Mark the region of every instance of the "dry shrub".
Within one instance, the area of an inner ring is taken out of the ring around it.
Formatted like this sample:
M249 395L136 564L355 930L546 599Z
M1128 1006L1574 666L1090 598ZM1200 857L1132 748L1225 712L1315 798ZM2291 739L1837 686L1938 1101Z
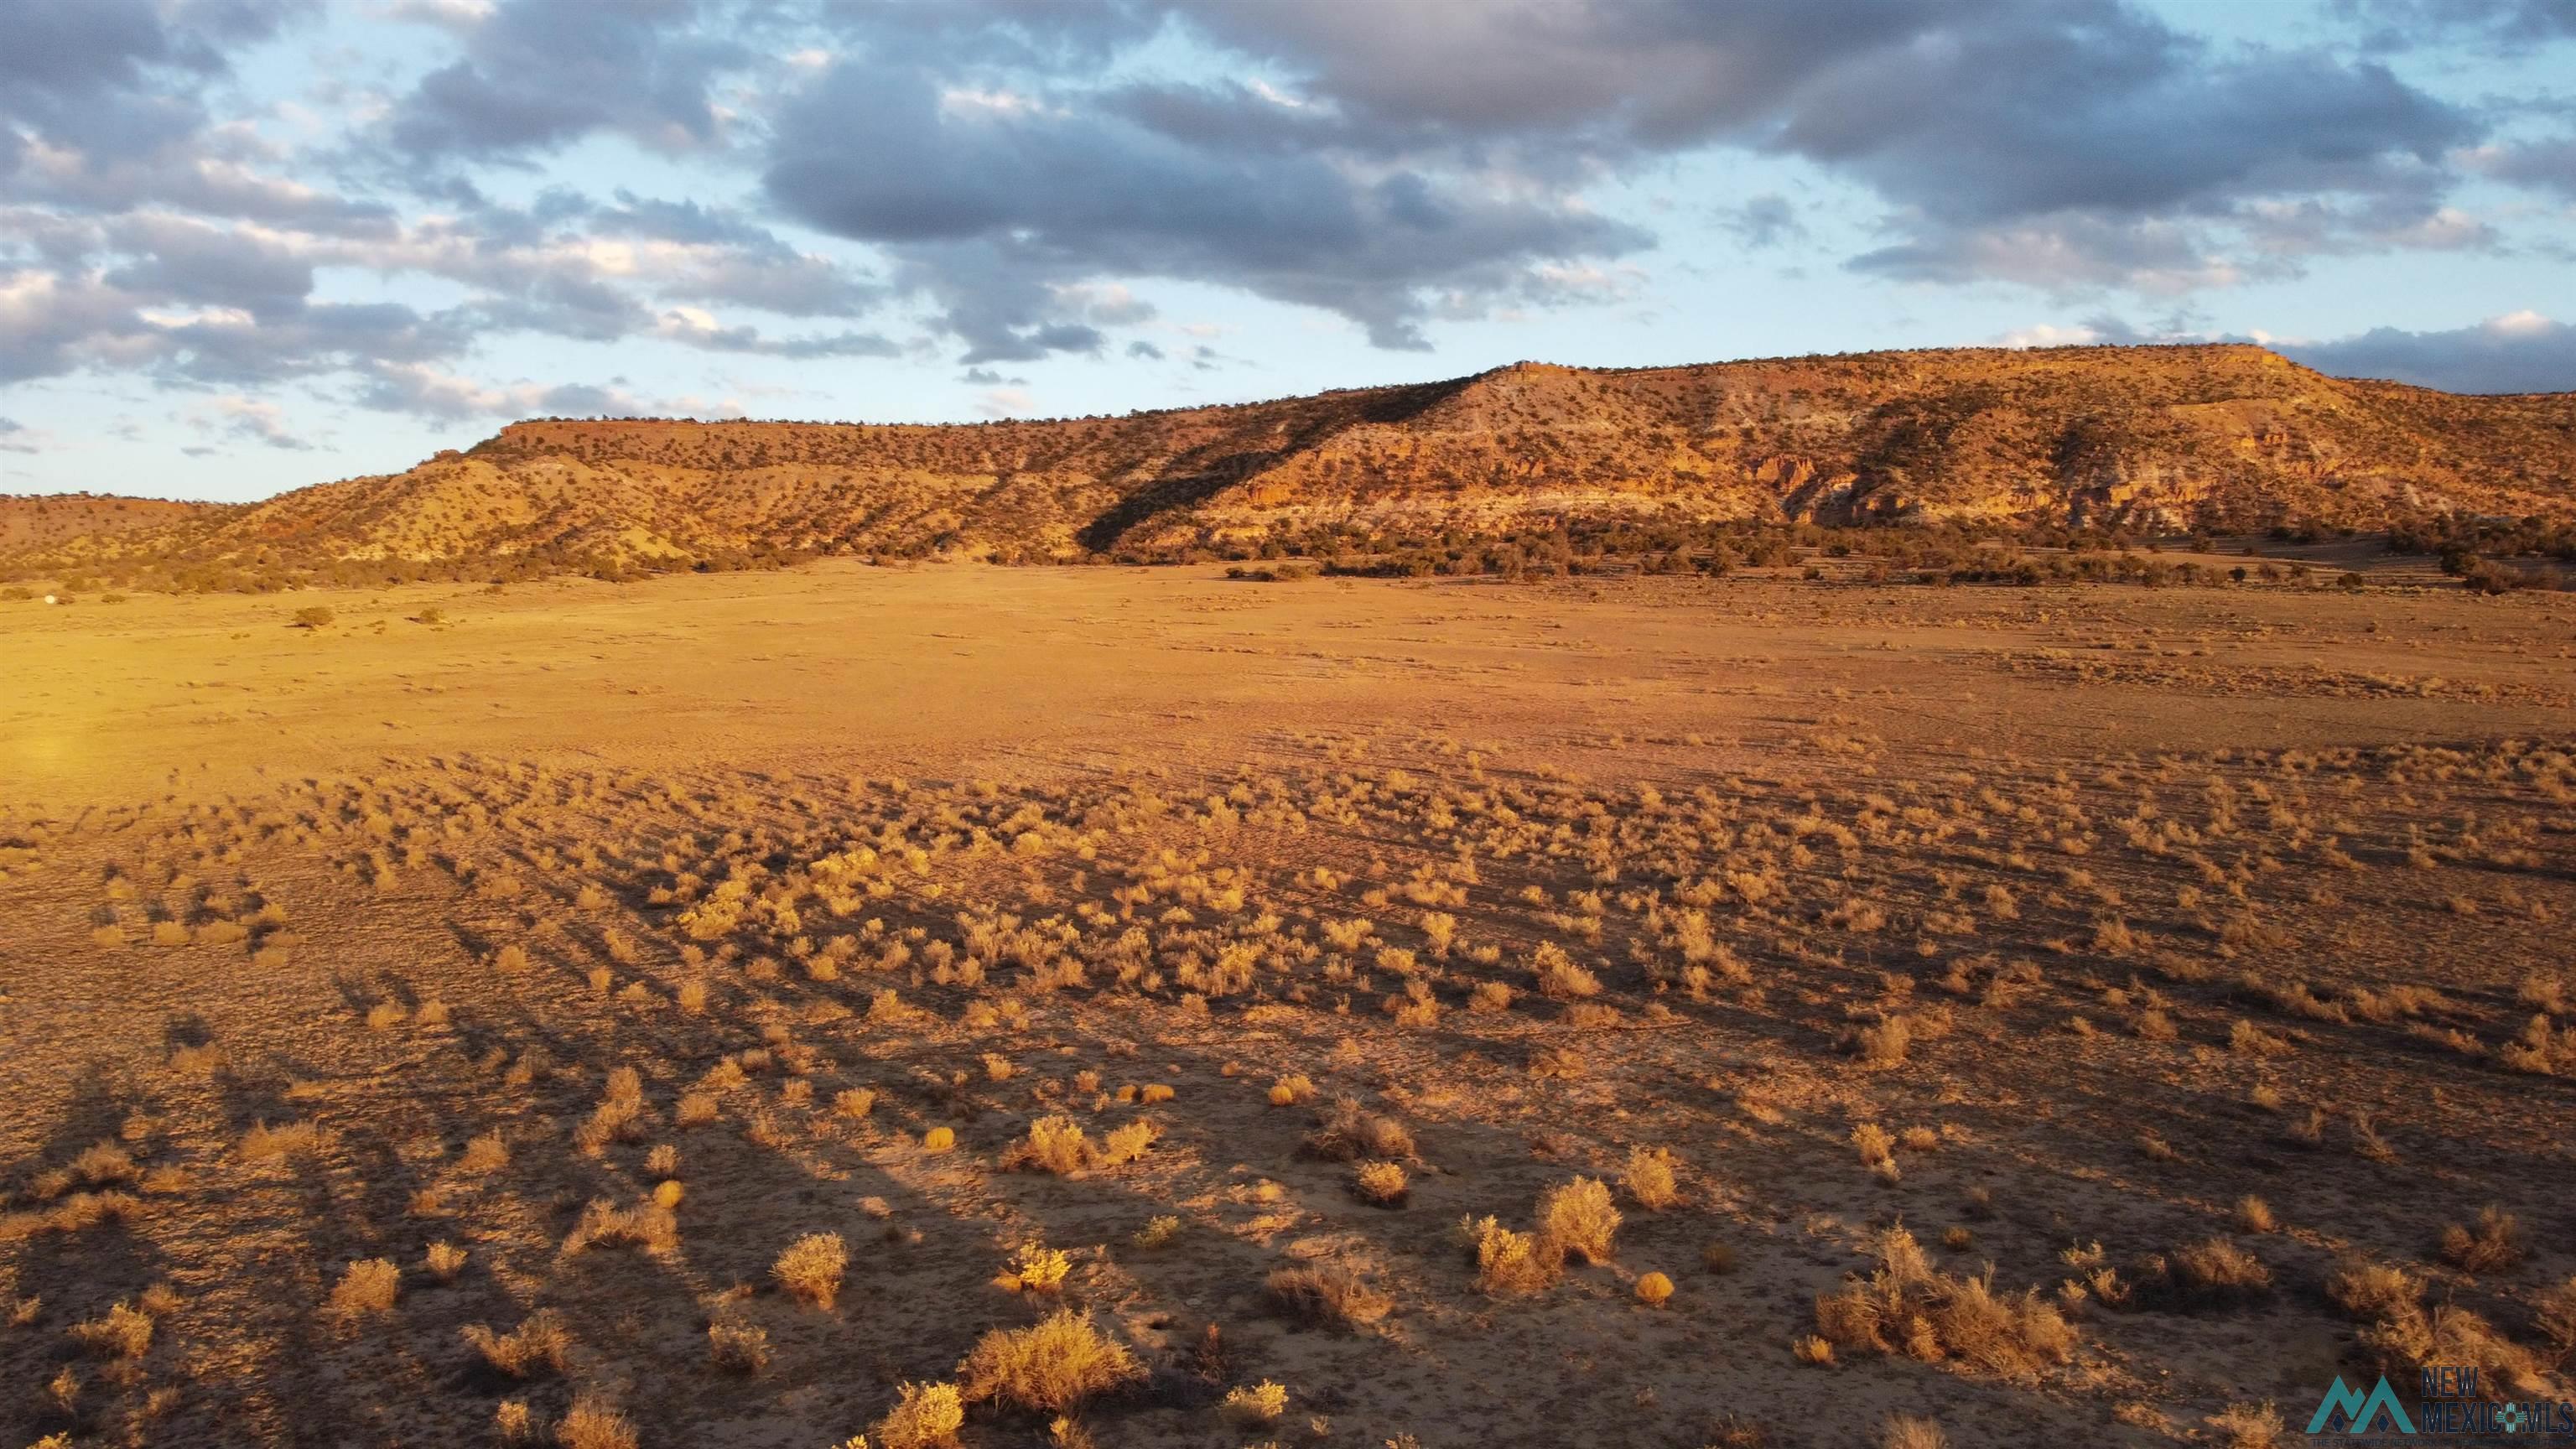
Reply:
M770 1347L765 1329L753 1324L730 1320L718 1320L710 1323L708 1329L710 1361L719 1369L748 1376L765 1372L770 1361Z
M1084 1166L1087 1159L1084 1131L1078 1123L1063 1115L1049 1115L1031 1122L1026 1141L1014 1146L1005 1157L1006 1165L1061 1175L1076 1172Z
M2538 1365L2527 1351L2502 1338L2479 1314L2444 1303L2428 1310L2422 1305L2423 1282L2400 1267L2353 1261L2337 1266L2328 1279L2329 1298L2363 1326L2359 1338L2385 1372L2404 1375L2423 1363L2474 1366L2487 1381L2538 1388Z
M1125 1346L1101 1334L1087 1316L1064 1309L1033 1326L989 1331L959 1365L963 1396L970 1402L997 1400L1026 1409L1059 1412L1145 1377L1143 1368Z
M2492 1204L2481 1209L2474 1229L2457 1223L2446 1225L2441 1236L2441 1254L2444 1260L2463 1271L2475 1274L2498 1272L2518 1264L2523 1256L2518 1219Z
M1159 1138L1161 1130L1149 1122L1139 1120L1125 1124L1109 1132L1094 1153L1095 1165L1115 1166L1134 1161L1145 1155Z
M2328 1279L2328 1292L2331 1299L2357 1321L2368 1322L2393 1317L2416 1306L2423 1292L2422 1282L2403 1269L2392 1265L2354 1261L2338 1265Z
M1995 1295L1990 1272L1971 1279L1938 1274L1908 1229L1895 1225L1880 1232L1872 1249L1880 1264L1867 1279L1852 1279L1841 1292L1816 1299L1817 1328L1822 1338L1836 1348L1883 1353L1902 1353L1929 1362L1955 1357L1976 1370L2022 1380L2071 1357L2075 1335L2058 1311L2030 1290L2015 1298Z
M322 1130L315 1122L300 1121L273 1128L261 1121L244 1135L239 1148L240 1156L249 1161L283 1161L294 1157L308 1155L320 1150L325 1140Z
M168 1061L171 1070L188 1075L211 1075L223 1065L224 1055L221 1048L211 1043L179 1045L171 1051Z
M510 1333L502 1336L481 1323L468 1325L461 1334L491 1367L512 1378L526 1378L542 1370L560 1374L566 1369L572 1340L568 1324L557 1310L549 1308L535 1311Z
M1490 1216L1479 1220L1462 1220L1459 1232L1474 1252L1478 1270L1477 1287L1493 1296L1511 1296L1539 1292L1555 1283L1562 1270L1563 1246L1550 1236L1510 1230Z
M1834 1348L1830 1341L1818 1335L1803 1335L1793 1341L1793 1354L1799 1362L1813 1366L1829 1366L1835 1361Z
M514 1445L533 1442L537 1431L533 1412L529 1404L521 1400L505 1400L495 1406L494 1427L496 1436L502 1443Z
M559 1449L636 1449L636 1432L628 1420L604 1402L594 1397L583 1396L576 1399L567 1413L555 1426L554 1437Z
M652 1254L666 1254L677 1249L679 1241L678 1222L672 1210L652 1200L622 1209L604 1199L593 1199L586 1207L562 1246L561 1252L570 1256L592 1246L636 1246Z
M1053 1293L1059 1290L1073 1267L1069 1253L1033 1242L1024 1245L1017 1251L1009 1266L997 1281L1009 1290Z
M441 1282L453 1282L468 1260L468 1251L444 1240L432 1244L426 1251L424 1263L428 1271Z
M838 1116L854 1121L863 1120L869 1116L877 1099L877 1094L873 1089L862 1087L841 1090L834 1095L833 1109Z
M2241 1231L2258 1234L2269 1234L2278 1229L2277 1218L2263 1197L2249 1194L2240 1198L2235 1207L2234 1220Z
M130 1153L116 1142L102 1141L84 1150L73 1159L69 1171L76 1180L86 1185L101 1186L133 1180L140 1173Z
M2224 1440L2225 1449L2277 1449L2287 1428L2273 1403L2266 1401L2262 1403L2234 1403L2220 1413L2210 1416L2207 1422Z
M1661 1307L1671 1298L1675 1290L1672 1280L1662 1272L1648 1272L1640 1277L1635 1284L1635 1295L1649 1307Z
M2363 1345L2374 1353L2383 1372L2403 1375L2426 1363L2475 1367L2482 1382L2513 1386L2519 1392L2537 1393L2546 1385L2531 1354L2503 1337L2480 1314L2445 1303L2427 1309L2419 1307L2364 1328L2359 1336Z
M505 1139L497 1128L470 1139L460 1156L458 1163L459 1169L468 1173L487 1174L508 1166L510 1155Z
M1666 1149L1641 1147L1630 1150L1622 1181L1632 1199L1640 1206L1650 1211L1661 1211L1675 1204L1679 1199L1674 1156Z
M958 1385L949 1383L916 1384L907 1382L899 1386L899 1402L871 1427L869 1443L877 1449L944 1449L956 1443L956 1436L964 1422L964 1400Z
M132 1360L142 1358L149 1350L155 1332L155 1321L149 1314L120 1301L99 1318L74 1324L68 1332L91 1356L112 1360Z
M2205 1301L2243 1299L2267 1291L2271 1284L2270 1271L2260 1259L2221 1234L2176 1248L2169 1256L2169 1284L2187 1298Z
M346 1317L389 1312L394 1306L400 1291L401 1271L391 1260L379 1258L352 1262L329 1294L329 1308L333 1313Z
M2554 1361L2562 1365L2576 1355L2576 1276L2540 1293L2534 1312L2534 1323L2549 1346Z
M1241 1429L1257 1429L1274 1423L1286 1413L1289 1395L1284 1386L1272 1381L1265 1380L1256 1385L1238 1386L1228 1392L1219 1407L1220 1415L1229 1423Z
M1601 991L1601 985L1594 973L1574 961L1552 942L1542 942L1533 953L1531 965L1539 992L1552 999L1568 1001L1592 997Z
M1852 1034L1852 1050L1863 1065L1875 1068L1888 1068L1904 1063L1914 1039L1913 1027L1905 1016L1897 1015L1858 1029Z
M837 1233L806 1234L780 1253L772 1265L772 1275L791 1296L825 1310L833 1307L849 1260L844 1242Z
M1588 1264L1607 1264L1614 1257L1613 1238L1623 1217L1614 1206L1610 1190L1600 1180L1578 1176L1568 1183L1550 1189L1539 1199L1538 1218L1541 1232L1568 1251L1581 1255Z
M1890 1415L1883 1428L1879 1442L1879 1449L1948 1449L1949 1442L1940 1426L1931 1419L1900 1414Z
M1354 1172L1353 1189L1362 1200L1383 1207L1400 1207L1409 1196L1409 1183L1405 1169L1399 1163L1383 1160L1371 1160L1360 1163Z
M1349 1328L1368 1326L1384 1319L1393 1309L1392 1299L1371 1289L1353 1269L1334 1264L1280 1268L1266 1279L1266 1292L1275 1309L1284 1315L1312 1325Z
M1324 1121L1305 1137L1299 1148L1301 1156L1328 1161L1353 1161L1365 1158L1412 1160L1415 1155L1415 1144L1409 1132L1400 1122L1362 1110L1357 1104L1345 1099L1335 1105Z
M2268 1058L2286 1055L2295 1049L2287 1040L2268 1033L2248 1019L2239 1018L2230 1029L2230 1048L2240 1055L2257 1058Z

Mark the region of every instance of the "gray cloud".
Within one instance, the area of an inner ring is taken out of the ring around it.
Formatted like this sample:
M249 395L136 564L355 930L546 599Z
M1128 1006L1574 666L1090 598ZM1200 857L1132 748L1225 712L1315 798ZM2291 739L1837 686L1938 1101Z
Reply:
M560 145L595 131L613 131L655 149L675 150L708 145L717 138L718 119L710 91L718 76L747 62L750 51L726 34L728 16L697 0L504 0L466 34L466 56L427 75L397 103L387 123L390 142L410 157L492 159Z
M2576 0L2334 0L2333 8L2346 19L2372 27L2364 43L2381 50L2408 50L2431 40L2464 33L2498 46L2519 47L2576 37Z
M2576 199L2576 134L2510 144L2479 154L2474 164L2494 178Z
M904 264L904 278L942 300L949 329L968 343L967 361L1023 360L1057 350L1096 351L1101 339L1090 325L1056 315L1051 286L1103 276L1162 276L1207 281L1337 312L1361 324L1380 346L1421 347L1426 288L1497 291L1536 258L1613 255L1648 244L1636 228L1563 206L1482 191L1411 168L1369 174L1320 154L1242 155L1153 130L1111 109L1013 96L958 96L919 72L856 63L841 66L782 115L765 185L776 203L812 226L888 247ZM902 155L902 166L879 165L878 155Z
M1743 202L1718 209L1718 223L1747 247L1761 249L1789 244L1807 238L1807 230L1786 197L1767 193L1749 198Z
M2339 376L2381 378L2461 393L2576 392L2576 327L2524 311L2456 330L2419 332L2382 327L2346 339L2310 344L2272 344L2277 352L2316 369Z

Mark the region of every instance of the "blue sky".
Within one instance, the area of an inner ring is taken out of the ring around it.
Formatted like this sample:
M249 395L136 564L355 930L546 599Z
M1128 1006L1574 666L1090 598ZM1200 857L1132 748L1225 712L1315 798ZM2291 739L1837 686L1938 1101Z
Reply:
M2251 337L2329 371L2480 391L2576 389L2576 0L2045 0L459 0L0 0L0 492L94 490L237 500L409 463L535 413L940 420L1114 412L1461 374L1521 358L1619 366L1898 347Z

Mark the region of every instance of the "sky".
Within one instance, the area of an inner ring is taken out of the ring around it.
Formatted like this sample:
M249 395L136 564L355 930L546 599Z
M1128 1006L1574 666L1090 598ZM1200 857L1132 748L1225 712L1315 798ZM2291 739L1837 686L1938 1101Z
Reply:
M95 491L236 501L409 464L526 416L650 415L922 422L1118 413L1461 375L1520 359L1624 367L1890 348L2228 339L2260 341L2321 370L2470 391L2576 390L2576 0L576 0L0 0L0 492Z

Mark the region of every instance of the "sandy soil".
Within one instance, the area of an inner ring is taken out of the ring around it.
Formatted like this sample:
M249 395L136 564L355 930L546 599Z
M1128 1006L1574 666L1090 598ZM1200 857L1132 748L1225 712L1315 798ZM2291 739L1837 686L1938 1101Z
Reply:
M542 1438L586 1395L651 1445L833 1445L878 1427L905 1382L955 1382L978 1339L1071 1305L1133 1354L1138 1374L1056 1418L968 1375L964 1444L1836 1445L1869 1441L1892 1412L1935 1418L1957 1444L2230 1442L2269 1400L2298 1429L2333 1376L2477 1362L2496 1394L2562 1399L2576 1311L2576 1053L2564 932L2576 904L2576 598L2390 587L1887 589L1755 580L1237 584L1208 571L823 567L648 581L6 606L0 624L0 1443L438 1445L503 1441L516 1403ZM1503 1291L1459 1226L1489 1216L1554 1257L1541 1194L1582 1176L1611 1185L1616 1244L1527 1293ZM549 1309L569 1330L562 1366L513 1376L471 1340ZM809 1233L840 1235L847 1279L828 1309L786 1290L772 1261ZM1404 1169L1401 1203L1369 1203L1329 1125L1345 1109L1404 1129L1358 1153ZM1268 1285L1296 1266L1343 1271L1367 1288L1343 1322L1299 1319ZM1033 1125L1059 1116L1086 1134L1062 1173L1027 1160ZM1030 1243L1070 1255L1053 1292L995 1282ZM372 1259L394 1264L389 1308L335 1286ZM709 1329L766 1344L756 1373L716 1361ZM1275 1422L1222 1403L1265 1380L1287 1390ZM2408 1293L2358 1294L2362 1262L2403 1269ZM1661 1149L1678 1179L1668 1203L1637 1156ZM1990 1264L1994 1323L1963 1309Z

